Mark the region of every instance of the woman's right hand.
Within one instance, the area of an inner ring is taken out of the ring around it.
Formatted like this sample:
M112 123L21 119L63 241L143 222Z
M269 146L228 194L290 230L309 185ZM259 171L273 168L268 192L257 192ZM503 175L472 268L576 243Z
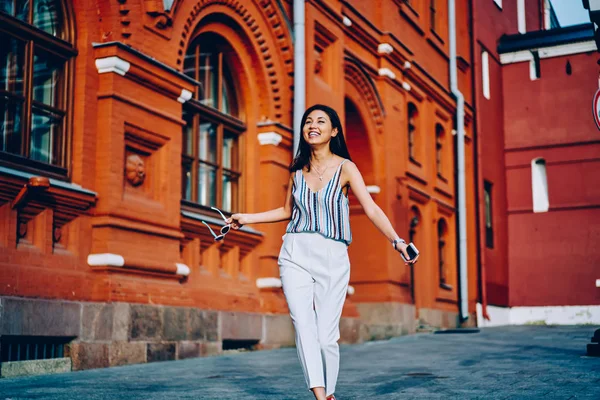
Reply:
M244 214L238 213L236 214L232 214L230 218L227 219L227 223L230 224L232 228L236 230L240 229L243 225L249 223L248 217Z

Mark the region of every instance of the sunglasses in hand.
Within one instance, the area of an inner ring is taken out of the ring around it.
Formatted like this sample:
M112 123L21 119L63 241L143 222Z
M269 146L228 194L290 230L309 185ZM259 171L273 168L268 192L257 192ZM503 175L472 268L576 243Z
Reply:
M224 239L226 234L231 230L231 224L227 224L220 228L220 233L219 235L215 234L215 233L211 227L204 221L201 222L206 225L210 231L213 236L215 241L218 242ZM225 216L220 210L215 207L211 207L211 209L216 210L221 216L225 222L227 222L227 218Z

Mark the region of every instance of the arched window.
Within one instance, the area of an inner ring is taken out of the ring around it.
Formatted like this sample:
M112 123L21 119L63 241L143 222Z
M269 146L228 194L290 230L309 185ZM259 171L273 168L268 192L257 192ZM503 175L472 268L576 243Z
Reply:
M438 222L437 226L438 234L438 254L439 286L444 289L451 290L452 286L448 284L447 279L447 267L446 263L447 257L447 251L446 241L448 232L447 223L442 217Z
M0 35L2 44L0 48L0 146L1 158L12 164L26 165L30 168L39 169L60 175L66 175L68 147L69 108L70 78L73 69L71 60L77 52L72 44L72 34L66 22L66 14L61 1L38 0L36 1L0 1Z
M418 111L416 106L412 103L408 103L408 114L407 112L408 120L408 151L409 159L416 162L416 151L415 144L418 126Z
M245 130L245 124L240 120L239 95L234 88L238 87L232 70L237 63L236 55L230 45L221 37L212 33L205 33L194 39L187 52L184 64L184 72L198 82L198 87L193 99L185 104L183 118L186 122L183 138L182 196L185 200L208 207L215 206L227 211L235 211L239 209L239 183L241 167L239 145L240 136Z
M546 168L546 161L542 158L539 158L532 160L532 188L533 206L533 210L535 213L542 212L547 212L549 208L549 203L548 188Z
M443 178L443 142L445 134L444 129L442 125L438 123L435 128L436 138L436 169L438 177Z

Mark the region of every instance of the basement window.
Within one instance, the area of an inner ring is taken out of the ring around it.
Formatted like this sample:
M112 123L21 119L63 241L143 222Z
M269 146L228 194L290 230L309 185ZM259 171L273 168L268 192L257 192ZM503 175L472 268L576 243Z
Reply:
M74 338L70 337L52 337L30 336L2 336L0 339L0 362L10 362L34 360L61 358L65 357L65 346Z

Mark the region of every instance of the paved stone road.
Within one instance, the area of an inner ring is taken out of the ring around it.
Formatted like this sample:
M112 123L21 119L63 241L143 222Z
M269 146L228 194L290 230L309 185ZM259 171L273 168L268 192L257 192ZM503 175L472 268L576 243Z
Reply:
M520 327L487 328L475 334L422 334L351 346L342 346L342 367L337 393L339 399L600 399L600 358L585 357L585 347L597 326L563 327L529 326ZM304 389L304 381L294 348L235 354L223 356L93 370L46 376L6 379L0 380L0 400L43 399L279 399L312 399L310 393Z

